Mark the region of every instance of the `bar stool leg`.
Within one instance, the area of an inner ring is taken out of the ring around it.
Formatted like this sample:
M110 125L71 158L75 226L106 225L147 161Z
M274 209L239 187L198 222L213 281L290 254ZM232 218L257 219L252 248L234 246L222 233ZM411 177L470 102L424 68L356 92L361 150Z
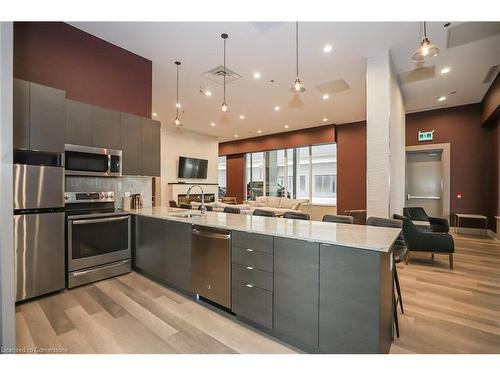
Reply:
M395 283L398 296L396 302L398 302L399 303L401 308L402 314L404 314L404 310L403 306L401 290L399 280L396 266L394 266L395 268ZM396 307L397 309L397 306Z
M393 301L394 323L395 325L397 338L399 338L399 328L398 319L397 306L395 296L393 292Z

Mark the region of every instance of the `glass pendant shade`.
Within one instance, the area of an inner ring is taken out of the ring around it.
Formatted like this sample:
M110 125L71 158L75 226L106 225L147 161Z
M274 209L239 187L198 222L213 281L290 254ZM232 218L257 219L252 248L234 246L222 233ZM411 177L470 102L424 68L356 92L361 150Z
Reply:
M433 44L432 44L428 38L423 38L423 39L419 47L412 56L412 60L416 62L424 61L425 60L434 57L439 53L439 49Z
M224 102L223 101L221 108L222 112L227 112L227 110L228 108L226 103Z
M182 126L182 123L179 117L179 109L181 105L179 101L179 67L182 63L178 61L175 62L176 68L176 116L173 122L174 126L178 128Z
M179 118L177 116L174 121L174 125L177 127L183 126L182 125L182 124Z
M302 84L299 78L296 78L295 82L294 80L294 88L296 92L300 92L302 88Z

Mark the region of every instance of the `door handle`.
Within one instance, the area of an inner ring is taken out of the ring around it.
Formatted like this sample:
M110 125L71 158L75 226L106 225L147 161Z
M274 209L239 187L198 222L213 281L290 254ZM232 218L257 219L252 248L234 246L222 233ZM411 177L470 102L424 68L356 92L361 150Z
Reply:
M246 269L249 270L253 270L254 268L255 267L247 266Z
M248 252L252 252L255 250L248 248L245 250Z
M130 216L120 216L118 217L112 217L104 218L94 219L76 220L72 221L72 224L77 225L89 224L98 223L110 222L117 221L126 220L130 218Z
M251 284L246 284L246 287L251 288L253 288L255 286Z
M230 239L230 234L222 234L206 232L201 231L197 229L192 229L192 233L195 235L209 238L218 239L223 239L225 240Z
M98 267L84 271L80 271L76 272L73 273L73 276L78 277L76 276L81 276L95 271L108 269L118 267L122 265L126 264L130 262L130 260L124 260L118 263L104 266L102 266Z
M442 197L434 196L413 196L409 194L407 194L407 198L408 200L413 199L421 199L436 200L440 200L441 198Z

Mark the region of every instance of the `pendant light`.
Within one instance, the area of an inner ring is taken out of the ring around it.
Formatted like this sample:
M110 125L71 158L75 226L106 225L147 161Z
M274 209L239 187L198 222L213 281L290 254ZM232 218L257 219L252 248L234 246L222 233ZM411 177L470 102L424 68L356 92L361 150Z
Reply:
M224 33L220 35L223 40L223 101L221 107L222 112L227 112L228 108L227 104L226 103L226 39L228 38L228 34Z
M299 34L298 21L296 21L296 72L296 78L294 82L293 86L291 89L292 92L299 93L306 91L299 77Z
M176 69L176 116L174 120L173 124L178 128L182 126L182 124L179 117L179 110L180 106L179 99L179 67L182 63L178 61L175 61Z
M424 20L423 25L423 37L420 45L412 56L412 60L415 62L421 62L427 59L434 57L439 53L439 49L433 44L431 42L427 36L427 30L426 23Z

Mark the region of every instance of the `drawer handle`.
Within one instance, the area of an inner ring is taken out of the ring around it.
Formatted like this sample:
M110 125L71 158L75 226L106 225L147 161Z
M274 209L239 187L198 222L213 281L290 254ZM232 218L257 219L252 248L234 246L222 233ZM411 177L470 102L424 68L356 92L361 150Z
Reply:
M250 248L247 248L246 251L249 252L253 252L254 250Z
M253 288L255 286L251 284L246 284L246 287L251 288Z
M253 270L254 268L255 267L247 266L246 269L249 270Z

